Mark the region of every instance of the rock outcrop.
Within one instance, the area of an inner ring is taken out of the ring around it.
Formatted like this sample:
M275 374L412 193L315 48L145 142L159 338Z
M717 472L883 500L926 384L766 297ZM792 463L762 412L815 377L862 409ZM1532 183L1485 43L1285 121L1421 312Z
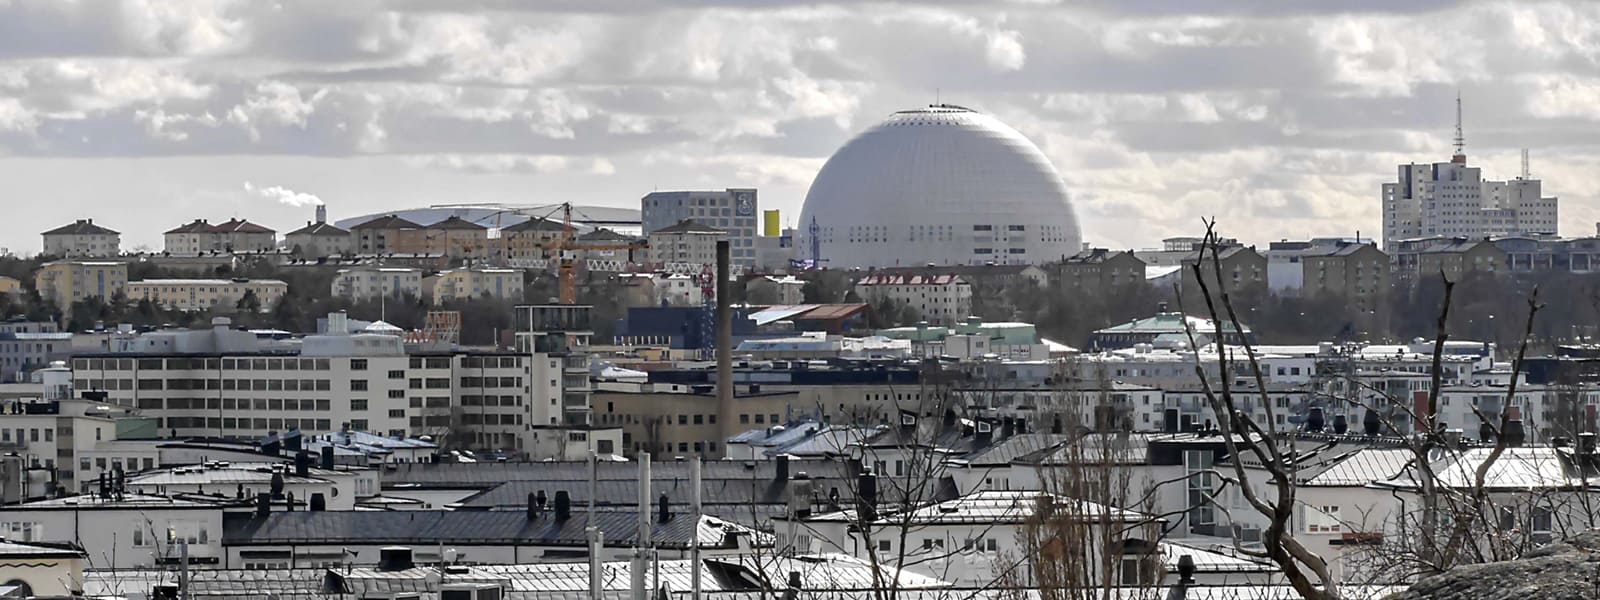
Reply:
M1600 598L1600 531L1590 531L1556 544L1537 549L1517 560L1463 566L1421 580L1405 592L1392 596L1390 600L1571 600Z

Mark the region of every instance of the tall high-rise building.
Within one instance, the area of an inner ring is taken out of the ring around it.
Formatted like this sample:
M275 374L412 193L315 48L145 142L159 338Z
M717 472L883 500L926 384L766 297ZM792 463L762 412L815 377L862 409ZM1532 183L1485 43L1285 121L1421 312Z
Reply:
M1382 186L1384 249L1391 253L1400 240L1433 237L1457 237L1476 238L1518 235L1558 235L1558 199L1541 195L1541 181L1530 176L1524 159L1523 173L1517 178L1504 181L1483 180L1480 167L1467 166L1460 120L1459 97L1457 109L1456 151L1449 162L1399 165L1397 181Z
M647 235L687 220L725 231L730 242L730 257L734 265L744 267L754 266L757 257L756 244L760 214L756 189L731 188L721 191L665 191L648 193L641 200L641 217L643 233Z

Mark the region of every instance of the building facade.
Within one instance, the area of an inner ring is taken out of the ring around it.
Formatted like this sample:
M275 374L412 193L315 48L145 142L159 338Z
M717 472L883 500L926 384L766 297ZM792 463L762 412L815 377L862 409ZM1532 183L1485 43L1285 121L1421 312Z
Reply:
M127 263L115 261L95 261L73 260L69 261L56 261L42 265L35 275L35 288L42 298L53 302L64 312L71 308L72 303L90 298L108 299L123 291L127 282Z
M64 258L96 258L117 256L120 252L120 233L94 223L92 219L81 219L74 222L42 233L43 243L43 254Z
M270 311L288 292L288 284L282 280L222 279L151 279L131 282L126 285L126 295L131 300L149 300L160 307L171 310L194 311L234 307L249 294L254 296L262 312Z
M423 294L421 269L409 267L358 266L339 270L332 281L331 288L332 295L357 300L384 297L410 297L421 298Z
M1558 234L1558 198L1542 196L1541 180L1524 177L1503 181L1484 180L1480 168L1468 166L1464 154L1457 153L1450 162L1399 165L1396 182L1383 184L1381 195L1384 229L1384 250L1394 252L1402 240L1437 237L1464 237L1478 239L1493 236Z
M724 231L729 239L732 264L751 268L757 261L758 216L760 212L757 190L746 188L731 188L720 191L677 191L653 192L641 198L641 215L644 234L649 235L688 220Z
M873 275L867 276L855 282L855 290L859 297L875 306L886 301L893 303L897 307L908 307L915 312L919 320L925 320L932 324L951 325L964 321L972 312L972 287L963 277L954 275Z
M704 265L716 265L716 242L729 238L727 232L692 220L684 220L670 226L658 229L648 234L649 251L652 263L666 268L675 266L692 270L697 270Z
M520 301L525 283L525 272L520 269L494 268L448 269L424 280L424 296L436 304L456 300L467 300L486 296L498 299Z
M385 215L350 227L351 243L354 252L365 255L398 252L406 252L396 248L401 238L409 232L422 229L421 225L394 215Z
M285 244L292 253L301 258L315 258L347 254L353 252L354 245L351 232L328 223L320 222L308 222L306 226L292 231L285 235Z
M1102 248L1088 249L1050 266L1052 281L1061 289L1086 291L1111 290L1131 284L1142 284L1145 280L1145 263L1129 251L1114 251Z

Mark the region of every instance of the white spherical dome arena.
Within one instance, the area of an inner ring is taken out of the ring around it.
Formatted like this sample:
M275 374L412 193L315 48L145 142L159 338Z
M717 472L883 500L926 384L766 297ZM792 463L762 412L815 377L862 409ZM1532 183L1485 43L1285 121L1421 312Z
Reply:
M797 227L796 260L812 260L812 231L819 242L821 266L829 269L938 265L1035 264L1056 261L1079 251L1080 233L1067 191L1056 170L1038 148L1017 131L991 117L962 107L942 104L898 113L851 139L825 163L809 189Z

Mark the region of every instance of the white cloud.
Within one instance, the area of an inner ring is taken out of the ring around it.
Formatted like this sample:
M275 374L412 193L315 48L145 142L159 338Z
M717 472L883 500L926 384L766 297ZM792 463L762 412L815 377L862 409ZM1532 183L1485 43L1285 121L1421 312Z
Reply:
M988 34L986 50L986 57L990 65L997 70L1006 71L1016 71L1022 69L1026 61L1026 53L1020 40L1020 33L1010 30L1003 31L993 31Z
M285 205L295 207L319 206L325 204L318 196L308 193L298 192L279 186L259 187L246 180L243 184L243 188L247 194L255 197L272 200Z

